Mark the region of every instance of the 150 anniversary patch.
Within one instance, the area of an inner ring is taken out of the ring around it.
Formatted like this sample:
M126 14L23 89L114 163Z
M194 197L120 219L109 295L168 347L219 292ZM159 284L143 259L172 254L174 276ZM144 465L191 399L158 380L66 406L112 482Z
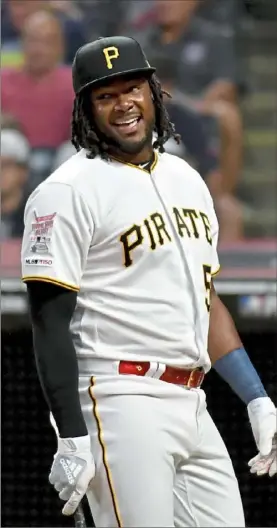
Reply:
M34 211L35 220L32 224L32 229L30 238L31 244L30 250L32 253L45 255L50 253L50 246L54 221L56 213L51 214L43 216L37 216Z

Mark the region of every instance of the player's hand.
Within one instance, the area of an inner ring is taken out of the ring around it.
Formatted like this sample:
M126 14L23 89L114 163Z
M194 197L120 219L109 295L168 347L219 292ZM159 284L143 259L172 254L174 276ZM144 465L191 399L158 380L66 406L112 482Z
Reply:
M249 403L247 408L250 422L253 434L259 453L249 461L250 471L251 473L255 473L259 476L267 473L272 477L277 471L277 416L276 409L272 401L267 397L261 397L263 398L258 398Z
M60 499L67 501L61 512L65 515L72 515L75 511L86 492L91 480L95 474L95 466L91 450L90 438L88 435L82 437L62 439L58 437L58 449L54 459L49 477L49 481L59 493Z
M247 463L250 467L250 473L257 474L257 476L261 476L267 474L272 478L277 472L277 443L276 438L273 442L273 447L271 452L268 456L263 456L259 453Z

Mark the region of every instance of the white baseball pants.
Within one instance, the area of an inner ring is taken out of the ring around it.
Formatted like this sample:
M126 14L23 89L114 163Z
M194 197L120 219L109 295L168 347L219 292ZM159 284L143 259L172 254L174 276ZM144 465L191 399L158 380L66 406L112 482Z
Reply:
M240 493L231 461L223 441L206 408L205 393L200 389L188 389L151 378L108 374L89 379L88 375L80 378L80 394L82 407L92 442L92 449L96 464L96 474L87 493L88 500L96 527L198 527L244 527L245 523Z

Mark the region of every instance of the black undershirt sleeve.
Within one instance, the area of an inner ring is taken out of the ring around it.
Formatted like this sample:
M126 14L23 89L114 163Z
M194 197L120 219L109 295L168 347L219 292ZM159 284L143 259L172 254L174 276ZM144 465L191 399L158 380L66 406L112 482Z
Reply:
M84 436L88 434L86 426L81 409L78 390L78 365L75 351L69 328L71 319L76 305L77 293L58 286L42 282L28 282L27 287L32 326L34 350L38 374L46 400L55 419L61 438Z

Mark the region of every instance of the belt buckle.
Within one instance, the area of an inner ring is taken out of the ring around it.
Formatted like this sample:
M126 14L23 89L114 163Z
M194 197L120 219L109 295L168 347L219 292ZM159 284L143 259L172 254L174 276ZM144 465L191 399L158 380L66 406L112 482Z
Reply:
M189 376L188 383L187 381L187 386L188 388L192 388L192 386L194 374L194 372L196 371L192 370Z
M193 385L194 375L198 372L200 375L200 380L196 388L199 388L201 385L203 381L204 377L204 373L203 371L200 373L201 368L197 368L193 370L192 370L189 376L188 382L187 385L188 388L193 388Z
M205 377L205 373L203 368L201 368L201 374L199 384L199 388L200 388L203 382Z

